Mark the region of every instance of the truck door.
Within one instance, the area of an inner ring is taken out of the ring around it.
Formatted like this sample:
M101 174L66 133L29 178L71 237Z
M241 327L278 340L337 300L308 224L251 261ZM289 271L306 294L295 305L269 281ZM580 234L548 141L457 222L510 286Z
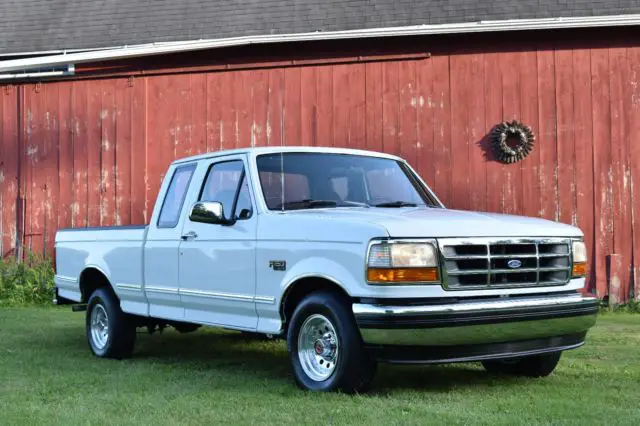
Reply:
M170 178L164 182L159 195L156 205L149 228L144 249L144 272L145 294L149 303L149 315L153 317L180 320L184 320L184 309L179 295L178 286L179 281L178 270L179 247L181 240L182 222L185 215L181 213L196 167L195 163L172 167L168 171Z
M180 292L185 311L185 321L256 329L258 320L254 300L256 282L255 263L255 246L257 222L244 156L230 156L213 160L207 165L207 169L201 188L192 200L191 204L200 201L220 201L226 219L233 219L234 223L226 225L192 222L187 211L182 231L183 240L180 245L179 268L179 277Z

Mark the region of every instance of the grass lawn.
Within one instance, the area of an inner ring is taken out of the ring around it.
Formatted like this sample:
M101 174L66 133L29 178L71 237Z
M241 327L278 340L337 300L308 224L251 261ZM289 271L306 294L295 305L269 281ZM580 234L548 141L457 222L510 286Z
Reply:
M237 333L206 330L182 336L172 330L150 336L140 333L134 358L126 361L101 360L92 356L84 339L84 313L73 313L67 308L24 308L20 309L0 309L0 425L91 424L139 425L212 424L403 424L617 424L640 425L640 315L603 314L590 334L585 347L565 353L556 372L544 380L490 376L477 363L447 366L411 367L381 365L372 392L363 395L313 394L298 390L289 374L289 364L284 343L251 340Z

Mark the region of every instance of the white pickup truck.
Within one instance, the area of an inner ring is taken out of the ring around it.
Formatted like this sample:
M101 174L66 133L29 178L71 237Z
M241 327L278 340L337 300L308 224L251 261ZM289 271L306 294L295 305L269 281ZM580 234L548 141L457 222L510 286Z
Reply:
M540 219L446 209L406 161L392 155L347 149L296 147L271 147L217 152L175 161L168 169L148 226L60 230L56 235L56 302L73 304L77 311L86 309L86 331L90 348L96 356L121 359L132 356L137 327L173 327L185 333L206 325L286 338L295 380L303 389L357 391L371 383L377 362L410 363L439 363L480 361L491 372L540 377L552 373L563 351L581 346L597 315L598 299L578 292L584 287L587 258L582 232L576 227Z

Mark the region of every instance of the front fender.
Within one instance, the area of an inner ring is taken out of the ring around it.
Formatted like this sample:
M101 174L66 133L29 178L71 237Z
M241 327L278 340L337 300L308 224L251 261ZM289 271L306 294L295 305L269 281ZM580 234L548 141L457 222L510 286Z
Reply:
M310 257L297 262L287 273L282 279L280 295L284 295L294 283L301 279L313 277L326 279L334 283L344 290L349 296L357 286L357 280L353 273L340 264L327 258L317 257Z

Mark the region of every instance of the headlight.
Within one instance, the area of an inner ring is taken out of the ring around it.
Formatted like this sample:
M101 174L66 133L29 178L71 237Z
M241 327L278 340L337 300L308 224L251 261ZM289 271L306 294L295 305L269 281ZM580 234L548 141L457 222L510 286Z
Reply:
M573 263L572 270L572 277L582 277L586 276L587 268L587 251L585 243L582 241L573 241L572 246Z
M408 283L439 283L438 262L438 255L436 247L429 243L388 243L384 242L371 245L368 256L367 273L367 279L370 283L379 284L384 284L397 282Z

